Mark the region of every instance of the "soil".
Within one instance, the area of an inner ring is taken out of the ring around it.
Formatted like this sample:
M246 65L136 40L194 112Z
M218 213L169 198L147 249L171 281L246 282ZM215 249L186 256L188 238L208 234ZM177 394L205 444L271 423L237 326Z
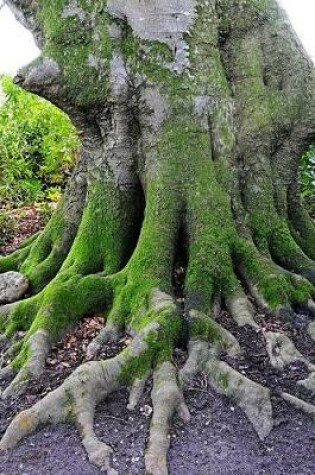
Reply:
M242 357L233 360L226 355L222 356L229 364L258 383L265 384L271 389L274 420L274 428L265 441L261 442L243 412L228 399L215 392L208 386L206 377L201 374L185 392L185 398L192 416L190 424L184 425L175 418L171 436L171 446L169 456L170 475L315 475L315 422L279 399L279 392L284 390L295 395L301 396L296 387L296 381L305 377L308 373L304 363L298 362L290 365L281 373L270 366L265 349L263 334L266 330L283 332L292 338L300 352L315 363L315 353L314 344L302 329L265 315L258 318L261 328L258 332L247 327L240 329L224 311L217 315L218 321L236 336L240 343L243 351ZM0 475L96 475L102 472L89 463L76 429L70 425L59 425L55 427L47 426L22 442L13 450L0 454ZM98 407L95 423L97 435L114 448L114 465L121 475L144 475L144 453L152 409L150 395L151 380L149 381L137 411L130 413L126 408L128 394L126 390L113 394ZM85 319L68 333L53 349L47 361L45 372L39 381L31 382L26 393L20 398L9 401L0 401L0 437L17 412L28 407L56 387L80 364L85 361L85 351L89 342L103 326L103 319L99 314ZM103 348L102 358L112 357L128 344L128 335L117 344ZM178 366L182 365L187 356L183 350L177 350L175 356ZM302 394L304 399L314 403L314 398L308 394ZM0 389L6 386L9 381L0 381ZM179 291L177 296L180 304L182 299Z

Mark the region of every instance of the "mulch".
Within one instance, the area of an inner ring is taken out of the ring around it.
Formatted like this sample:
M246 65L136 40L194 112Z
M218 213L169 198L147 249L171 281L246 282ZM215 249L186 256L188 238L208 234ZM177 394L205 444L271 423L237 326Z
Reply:
M14 226L8 236L8 238L4 244L0 248L0 255L4 255L9 254L15 250L22 241L39 231L43 228L45 221L45 217L43 214L41 206L35 204L30 206L24 206L20 208L5 209L0 211L5 212L12 220Z

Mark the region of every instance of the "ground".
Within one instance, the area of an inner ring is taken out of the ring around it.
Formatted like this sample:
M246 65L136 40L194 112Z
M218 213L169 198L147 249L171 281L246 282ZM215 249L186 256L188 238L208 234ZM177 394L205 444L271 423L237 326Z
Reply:
M283 390L298 395L295 382L308 373L302 362L296 362L288 366L285 371L272 368L269 364L262 335L263 331L272 330L285 334L291 338L300 352L315 364L315 349L312 341L305 332L293 328L279 320L260 318L260 330L256 331L248 327L240 328L222 311L217 320L237 337L244 351L241 358L226 357L230 365L247 375L252 379L271 388L274 419L274 428L264 442L260 441L256 433L244 414L231 400L215 392L209 387L205 376L201 375L185 391L185 399L192 416L191 421L185 425L177 418L172 430L169 458L170 474L191 475L280 475L314 475L315 446L314 421L285 403L277 396ZM47 426L25 440L14 450L0 454L0 475L38 475L44 473L54 475L97 474L101 471L89 463L78 433L74 431L72 426L60 425L54 427ZM149 381L137 411L132 413L126 409L128 394L123 389L118 396L114 394L98 408L95 424L97 435L114 449L114 465L121 475L139 475L144 473L144 453L151 412L150 386L153 382ZM40 380L32 383L25 394L16 400L0 401L0 436L17 412L28 407L60 384L86 357L85 353L88 345L102 327L102 318L94 315L85 319L67 334L54 348L46 362L46 369ZM101 357L106 358L113 356L129 343L127 336L115 345L105 346ZM176 350L176 363L180 368L188 356L182 350ZM177 290L180 285L181 268L177 268ZM8 244L1 252L7 251L12 244ZM5 387L7 382L3 381L0 387Z

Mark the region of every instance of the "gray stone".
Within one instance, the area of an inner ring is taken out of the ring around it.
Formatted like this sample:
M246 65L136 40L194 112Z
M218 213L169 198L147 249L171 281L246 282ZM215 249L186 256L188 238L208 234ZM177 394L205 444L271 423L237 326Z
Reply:
M24 276L19 273L15 272L8 272L0 275L0 304L5 304L14 302L20 299L25 294L29 287L29 282Z

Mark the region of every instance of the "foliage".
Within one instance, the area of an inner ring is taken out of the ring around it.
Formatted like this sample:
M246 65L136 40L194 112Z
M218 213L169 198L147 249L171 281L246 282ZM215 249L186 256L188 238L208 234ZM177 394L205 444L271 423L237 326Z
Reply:
M15 224L14 221L11 216L7 213L0 210L0 246L4 245L7 242L13 237L15 228Z
M56 201L74 165L76 153L79 147L79 141L74 128L67 116L53 105L34 95L27 93L13 83L12 79L8 77L2 77L1 82L6 99L0 110L0 205L10 203L14 205L26 204L45 199Z
M302 194L306 203L308 206L311 213L315 213L315 145L311 145L307 151L303 155L300 161L300 181Z

